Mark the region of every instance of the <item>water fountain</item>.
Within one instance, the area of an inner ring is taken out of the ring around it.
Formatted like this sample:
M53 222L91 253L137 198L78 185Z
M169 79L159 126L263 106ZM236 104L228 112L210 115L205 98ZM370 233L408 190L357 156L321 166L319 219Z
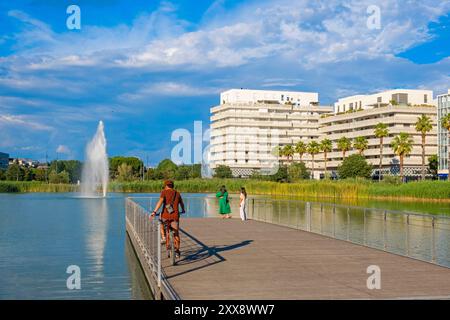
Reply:
M109 173L108 157L106 151L106 141L104 131L104 125L102 121L99 122L96 133L90 142L86 146L85 162L83 166L81 188L81 193L83 197L98 197L98 189L101 185L102 196L106 197Z

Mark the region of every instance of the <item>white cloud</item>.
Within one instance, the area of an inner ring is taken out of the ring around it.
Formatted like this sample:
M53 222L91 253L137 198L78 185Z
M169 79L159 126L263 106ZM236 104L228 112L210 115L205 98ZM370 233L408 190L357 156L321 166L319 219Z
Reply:
M172 97L191 97L207 95L212 95L217 94L223 89L219 88L203 87L198 87L183 83L175 82L158 82L148 85L143 85L137 90L133 92L124 94L119 97L121 101L134 100L138 100L147 99L153 97L161 96Z
M160 141L163 134L154 139L154 130L146 128L149 119L158 119L160 113L172 112L177 115L175 122L191 121L191 117L207 121L209 107L216 102L218 91L235 87L258 88L283 88L291 90L318 91L322 103L331 103L339 97L393 87L426 87L443 93L448 85L449 61L444 59L438 63L419 65L394 55L431 38L426 25L450 11L450 1L429 0L412 4L408 0L386 1L371 0L363 1L287 1L247 1L227 10L225 1L217 0L205 13L201 21L195 25L177 17L177 7L165 2L155 12L139 14L131 25L120 24L113 27L83 26L82 32L56 32L47 24L19 11L11 11L9 15L21 21L19 31L8 36L8 44L15 41L12 55L0 57L0 145L24 147L39 143L53 150L69 141L72 153L81 155L87 137L86 128L101 119L107 119L110 130L109 145L125 152L130 149L133 140ZM366 26L368 4L378 4L381 9L381 30L369 30ZM183 104L175 103L173 97L183 97ZM192 104L200 108L185 108ZM146 145L138 147L145 151Z
M53 128L49 126L43 124L36 121L30 120L29 117L24 116L6 115L0 115L0 127L5 126L12 126L17 128L15 129L25 129L43 131L51 131Z
M57 153L60 153L70 155L72 153L70 149L65 145L59 145L56 150Z
M312 2L308 1L288 2L260 2L241 7L224 16L220 15L194 31L188 31L189 23L176 17L174 6L164 2L154 13L138 16L131 26L119 25L113 28L83 26L83 33L70 33L56 34L44 23L31 18L22 12L14 11L9 13L28 25L22 33L15 35L18 41L28 43L36 39L40 45L38 49L23 48L23 52L40 58L30 63L28 67L36 69L50 69L68 66L120 66L126 68L200 68L240 66L256 60L274 56L291 57L306 66L313 66L321 63L351 60L362 56L371 57L392 55L431 38L426 29L428 23L436 19L450 9L450 3L434 0L413 5L403 0L377 3L381 7L382 30L369 30L366 25L368 6L373 4L374 0L341 2L335 0ZM221 1L217 1L211 8L221 7Z

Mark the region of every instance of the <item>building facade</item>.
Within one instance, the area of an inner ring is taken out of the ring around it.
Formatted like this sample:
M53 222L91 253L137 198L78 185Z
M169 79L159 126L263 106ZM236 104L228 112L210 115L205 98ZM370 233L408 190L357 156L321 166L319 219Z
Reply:
M266 173L271 173L278 168L279 160L273 151L275 147L293 144L300 140L308 141L319 138L319 120L321 115L332 111L332 107L324 107L318 106L318 94L307 92L294 92L232 89L221 94L221 105L211 108L211 115L210 168L214 170L219 164L230 166L234 176L240 176L245 177L251 175L255 171Z
M448 177L448 170L449 162L448 164L449 142L449 133L446 129L441 126L441 119L446 115L450 113L450 88L447 93L448 94L437 95L438 113L438 162L438 173L441 177L446 178Z
M425 154L426 158L437 153L437 137L438 127L436 101L433 100L433 92L429 90L390 90L369 95L358 95L339 99L332 107L319 106L317 93L250 90L238 90L234 89L221 93L221 105L211 108L211 129L210 166L212 170L220 164L229 166L235 176L247 176L256 170L268 171L281 160L272 153L275 146L295 145L300 139L306 143L315 140L319 143L323 138L331 139L334 150L328 154L327 171L336 171L344 156L337 146L337 141L344 136L354 141L356 137L365 137L368 141L368 149L364 151L364 157L374 166L374 175L379 175L380 151L380 140L375 137L374 128L380 122L387 124L389 135L383 140L382 174L398 175L400 170L399 159L390 146L393 138L402 132L409 133L414 140L412 152L404 158L404 174L409 177L420 177L422 161L422 143L421 134L414 129L419 115L427 115L433 123L433 128L426 136ZM324 172L323 152L315 156L314 166L316 179ZM448 112L448 95L444 95L439 98L443 106L443 112ZM303 160L308 168L312 169L312 162L309 155L305 153ZM442 153L446 152L446 136L442 135ZM352 149L346 153L346 156L359 152Z
M332 170L336 170L343 160L343 153L337 148L337 141L344 136L354 141L355 137L365 137L368 141L368 149L364 151L364 155L367 161L373 165L374 171L374 175L378 175L379 171L380 157L380 139L376 137L374 131L377 124L381 122L387 124L389 135L383 139L382 174L398 175L400 170L399 157L392 151L391 144L393 138L403 132L410 134L413 139L413 148L411 153L404 158L404 175L410 177L420 177L421 173L422 155L422 147L421 134L415 130L415 124L419 116L423 114L427 115L432 120L433 128L426 136L425 154L426 156L426 164L428 164L428 157L436 153L437 149L437 134L436 106L421 106L395 105L389 104L385 106L368 109L364 109L348 113L333 115L321 118L320 123L320 129L321 133L333 142L333 151L327 155L329 159L327 166ZM353 148L345 154L347 156L359 152Z
M334 104L335 108L334 110L336 114L354 111L363 109L363 110L390 105L408 105L410 106L433 105L433 92L429 90L394 89L396 90L389 90L368 95L358 95L341 98Z
M9 154L0 152L0 169L5 170L8 168L9 162Z
M367 161L373 165L375 175L379 174L380 156L382 165L381 174L398 175L400 170L399 157L392 151L391 144L393 138L403 132L410 134L414 141L412 152L404 158L404 174L409 177L416 178L421 175L422 155L422 147L421 134L415 130L415 123L422 114L427 115L433 123L433 128L426 136L425 154L427 163L427 158L437 152L437 110L432 91L428 90L394 89L367 95L357 95L339 99L334 105L334 114L322 118L320 122L320 131L333 142L333 151L329 155L330 160L328 164L331 170L336 170L343 159L343 153L337 147L337 141L344 136L354 141L355 137L365 137L368 141L368 149L363 152ZM380 155L380 139L376 137L374 132L376 125L381 122L387 124L389 135L383 139L383 156ZM345 156L359 152L353 148Z

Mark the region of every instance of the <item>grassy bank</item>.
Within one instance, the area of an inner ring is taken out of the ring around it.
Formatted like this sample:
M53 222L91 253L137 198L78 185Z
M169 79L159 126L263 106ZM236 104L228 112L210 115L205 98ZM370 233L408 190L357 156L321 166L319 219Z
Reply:
M176 188L181 192L216 192L221 185L225 184L230 192L239 192L241 186L245 186L249 194L256 195L286 196L312 198L360 199L382 198L405 199L412 200L417 199L450 200L450 181L435 181L413 182L399 185L358 180L328 181L305 181L293 183L281 183L266 181L230 179L193 179L191 180L176 181ZM63 184L48 184L37 182L10 182L0 181L0 192L72 192L78 190L78 186ZM121 192L152 193L161 191L161 181L154 181L118 182L114 181L109 184L109 192Z
M49 184L36 181L25 182L7 181L0 181L0 193L5 193L28 192L73 192L78 190L78 186L69 184Z
M337 182L331 181L308 181L296 183L280 183L267 181L228 179L191 179L193 180L175 181L176 189L182 192L216 192L221 185L226 185L229 192L239 192L240 188L244 186L249 194L272 195L286 195L312 197L351 197L355 198L362 195L367 196L366 189L362 183L342 181ZM110 191L119 192L159 192L161 189L161 181L146 181L144 182L128 182L126 183L112 182L109 187Z

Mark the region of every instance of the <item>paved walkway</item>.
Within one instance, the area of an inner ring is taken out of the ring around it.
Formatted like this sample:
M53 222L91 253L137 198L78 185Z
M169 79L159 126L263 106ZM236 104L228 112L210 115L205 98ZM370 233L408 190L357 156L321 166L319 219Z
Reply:
M243 222L237 219L224 220L216 218L199 219L187 218L182 220L182 257L177 266L170 266L168 259L164 259L163 266L171 285L182 299L370 299L401 298L450 298L450 269L365 247L311 233L251 220ZM378 265L381 269L381 290L367 290L366 282L369 275L365 271L369 265Z

